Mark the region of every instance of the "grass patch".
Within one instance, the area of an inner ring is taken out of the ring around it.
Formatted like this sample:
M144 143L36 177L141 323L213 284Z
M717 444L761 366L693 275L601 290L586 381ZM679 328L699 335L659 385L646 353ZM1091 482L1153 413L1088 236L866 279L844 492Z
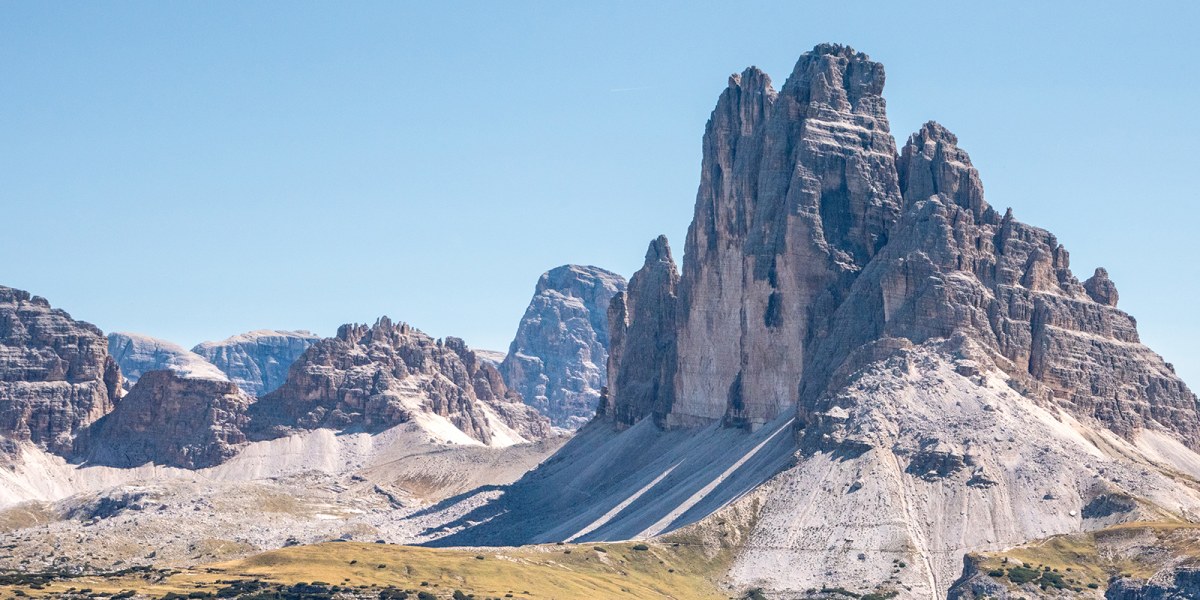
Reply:
M725 567L699 549L680 545L638 543L645 550L634 550L634 544L609 544L605 547L614 559L603 559L594 552L563 553L564 548L551 545L492 549L495 559L479 560L477 551L342 542L284 548L239 560L212 564L170 573L156 571L77 577L69 579L37 578L35 590L32 576L0 586L0 597L13 597L18 589L33 598L65 593L69 587L92 589L95 594L121 594L131 590L150 597L197 598L235 597L253 591L267 598L281 590L317 599L338 589L371 589L377 597L382 590L394 590L389 597L401 598L404 590L422 590L441 598L449 598L454 591L477 598L692 598L701 600L725 598L713 580ZM320 582L340 582L331 586Z

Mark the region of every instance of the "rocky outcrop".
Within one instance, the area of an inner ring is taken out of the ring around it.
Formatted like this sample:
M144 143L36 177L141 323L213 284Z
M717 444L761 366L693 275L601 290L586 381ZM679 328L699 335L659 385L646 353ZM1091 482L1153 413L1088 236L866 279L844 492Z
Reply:
M620 275L592 266L565 265L546 272L539 279L532 299L521 321L508 353L499 367L508 386L521 394L525 402L547 416L555 426L576 429L594 417L602 389L605 385L609 338L608 325L608 307L613 295L625 290L626 282Z
M802 56L782 90L775 92L767 75L752 67L731 79L706 127L701 182L685 248L680 289L676 389L674 403L664 421L669 426L694 426L722 420L756 426L795 406L812 343L826 334L826 321L854 278L885 243L902 204L895 172L895 150L881 96L884 80L883 67L847 46L822 45Z
M120 467L133 467L148 463L192 469L216 465L231 457L246 439L243 430L249 423L247 410L253 399L217 371L214 378L187 375L172 369L145 372L128 395L123 398L114 411L99 420L80 436L75 445L75 456L89 463Z
M901 339L916 343L960 335L986 349L984 361L996 364L1028 398L1058 406L1087 421L1131 439L1144 428L1171 431L1192 448L1200 447L1200 420L1196 398L1161 357L1139 342L1134 318L1115 308L1117 291L1102 269L1084 286L1070 273L1068 253L1050 232L1015 221L1010 210L1002 216L985 203L978 174L953 135L936 123L929 123L910 138L897 164L905 200L904 213L888 233L889 241L850 286L829 320L828 334L812 344L814 351L801 386L800 419L810 422L827 409L843 380L838 374L850 374L874 358L862 352L878 340Z
M608 384L599 412L623 426L629 426L650 415L661 421L671 408L674 395L673 380L674 370L676 311L679 277L666 237L660 236L649 244L643 267L630 279L628 290L614 295L608 310L611 349L608 367Z
M1200 597L1200 568L1193 567L1157 573L1151 580L1139 580L1127 578L1118 579L1110 586L1105 595L1106 600L1191 600Z
M415 424L442 441L505 446L541 438L551 434L550 423L506 387L498 370L475 356L458 337L438 341L405 323L395 324L385 316L371 326L355 324L343 325L335 336L313 344L291 368L288 379L281 387L259 399L252 407L252 428L256 437L275 437L295 428L307 429L328 428L342 430L352 428L379 431L405 423Z
M1092 276L1084 282L1083 286L1090 298L1096 302L1109 306L1116 307L1119 297L1115 284L1110 280L1106 269L1102 268L1097 268Z
M1069 254L1053 235L988 205L978 173L953 134L934 121L926 124L897 152L883 108L884 69L865 55L843 46L821 45L802 56L780 92L754 67L731 78L706 128L701 182L679 277L644 289L637 275L611 305L609 387L603 406L610 427L589 427L562 452L580 464L550 462L512 488L513 498L533 497L548 481L589 495L572 494L555 509L575 512L565 526L538 528L547 504L525 512L510 504L478 534L479 539L615 539L652 536L697 522L734 497L753 504L756 520L733 562L728 580L763 587L768 596L795 597L824 585L844 585L859 594L944 597L968 549L998 549L1052 534L1090 529L1161 515L1189 521L1200 504L1189 480L1200 457L1200 418L1196 398L1160 357L1140 342L1133 317L1117 309L1117 290L1102 269L1083 284L1071 272ZM721 461L735 431L749 439L732 460ZM674 271L649 258L642 273ZM472 543L469 531L452 542ZM685 457L672 453L693 443Z
M172 370L184 378L195 377L214 379L226 379L223 374L203 357L168 341L133 333L112 332L108 334L108 352L117 362L125 379L127 389L131 388L145 372L157 370Z
M219 342L204 342L194 347L192 352L204 358L223 372L241 389L254 396L260 396L276 389L286 381L289 368L304 352L309 346L319 340L319 336L306 331L256 330L231 337Z
M121 393L121 374L116 362L107 352L107 344L102 332L91 324L75 320L62 309L53 309L45 299L17 289L0 286L0 438L13 442L30 442L56 453L67 454L77 432L110 411Z
M844 45L821 45L802 56L782 89L776 93L766 75L754 68L732 77L706 127L701 181L678 286L678 301L657 318L642 319L652 328L668 318L674 322L671 349L617 357L616 372L628 368L641 379L610 383L613 407L644 405L643 390L670 383L672 390L656 394L664 427L693 427L718 422L754 428L795 410L803 425L818 422L849 375L884 356L893 339L916 343L960 333L978 343L1031 399L1058 406L1129 438L1144 427L1173 431L1194 448L1200 447L1196 398L1160 357L1140 343L1133 318L1115 308L1118 293L1102 268L1083 285L1071 273L1068 254L1052 234L995 211L986 203L978 174L950 131L929 122L897 154L883 107L883 67ZM632 323L624 337L643 336ZM622 389L638 397L622 398Z

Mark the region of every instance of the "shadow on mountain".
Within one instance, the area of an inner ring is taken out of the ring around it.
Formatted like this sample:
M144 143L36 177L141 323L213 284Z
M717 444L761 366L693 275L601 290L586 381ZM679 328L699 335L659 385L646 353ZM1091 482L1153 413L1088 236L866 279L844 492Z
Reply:
M661 431L649 418L624 431L616 431L608 421L593 421L547 461L510 486L501 497L438 528L425 531L427 535L447 534L427 546L512 545L566 541L610 541L665 533L701 519L758 486L791 463L796 446L791 417L782 417L752 433L715 425L696 430ZM455 502L448 500L429 510L435 512L451 508Z

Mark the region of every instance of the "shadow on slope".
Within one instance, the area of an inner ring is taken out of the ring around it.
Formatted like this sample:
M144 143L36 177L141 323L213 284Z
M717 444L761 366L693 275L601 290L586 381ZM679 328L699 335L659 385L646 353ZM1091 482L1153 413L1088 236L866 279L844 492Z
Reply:
M615 431L608 421L593 421L548 460L508 488L500 498L424 534L445 536L428 543L432 546L517 545L563 541L611 541L658 535L697 521L748 492L791 464L796 445L790 416L784 416L754 432L710 426L699 430L661 431L647 418L624 432Z

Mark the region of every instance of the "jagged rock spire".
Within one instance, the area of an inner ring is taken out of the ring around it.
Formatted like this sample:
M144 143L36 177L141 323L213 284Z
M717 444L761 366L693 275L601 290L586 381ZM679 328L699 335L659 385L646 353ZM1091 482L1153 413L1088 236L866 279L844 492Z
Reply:
M1089 296L1096 302L1109 306L1116 307L1118 302L1119 296L1116 286L1109 278L1107 270L1101 267L1096 269L1092 277L1086 280L1083 285Z
M730 79L705 130L703 167L694 216L688 235L680 284L678 370L674 382L676 401L664 421L668 426L691 426L724 419L753 426L768 421L795 404L809 343L827 326L819 318L839 302L837 292L882 246L902 203L895 170L896 149L884 111L882 66L847 46L821 45L801 57L781 91L775 93L767 76L752 68ZM771 338L771 352L760 345Z
M910 201L927 199L934 195L942 195L959 206L970 210L979 220L988 207L984 199L983 188L977 170L973 167L969 155L957 145L957 137L941 125L933 121L929 121L910 137L901 154L897 167L903 197Z
M675 321L679 275L666 237L661 235L651 242L646 253L644 265L629 279L628 290L615 295L610 303L608 315L610 343L607 390L599 412L622 425L630 425L649 415L661 419L670 409L674 400L673 378L675 367Z

